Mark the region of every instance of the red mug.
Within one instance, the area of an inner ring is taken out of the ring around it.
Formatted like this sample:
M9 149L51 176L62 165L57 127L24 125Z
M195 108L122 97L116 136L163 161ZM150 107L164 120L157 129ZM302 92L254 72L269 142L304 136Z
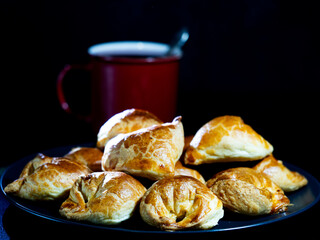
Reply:
M161 43L134 41L124 41L122 42L112 42L99 44L91 46L87 51L90 56L90 63L82 65L66 65L59 75L57 81L57 91L58 99L62 108L67 112L89 120L93 126L94 130L98 130L102 124L115 114L130 108L137 108L147 110L151 112L164 122L172 121L176 114L176 108L178 81L179 63L182 53L179 49L172 55L165 55L169 50L169 45ZM72 69L83 69L91 72L91 114L88 116L80 116L72 112L66 99L63 89L63 84L66 74Z

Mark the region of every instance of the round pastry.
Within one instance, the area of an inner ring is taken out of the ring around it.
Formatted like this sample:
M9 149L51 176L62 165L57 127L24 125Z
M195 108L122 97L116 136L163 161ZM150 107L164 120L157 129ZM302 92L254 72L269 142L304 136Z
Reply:
M291 171L283 165L283 162L275 159L273 155L271 153L271 155L262 160L262 161L252 168L257 171L264 174L268 177L282 189L283 191L288 192L294 191L304 186L308 183L308 180L302 175L300 173Z
M106 143L112 138L119 134L129 133L143 128L152 126L162 124L162 121L158 119L155 115L147 111L138 109L129 109L115 115L102 125L97 136L97 148L104 149Z
M190 143L190 145L186 151L184 160L186 164L198 165L204 163L224 162L241 161L249 161L261 159L272 153L273 147L260 135L253 130L250 126L245 124L241 118L236 116L224 116L215 118L200 128L195 135Z
M114 172L96 172L80 178L76 181L72 188L68 199L62 203L59 211L61 215L69 219L78 220L84 220L99 224L104 224L108 225L113 224L117 224L130 218L139 202L146 190L144 186L140 182L129 175L122 172Z
M102 151L97 148L83 147L77 147L75 148L74 148L66 155L64 157L80 163L85 165L89 168L94 172L98 171L102 171L101 167L101 163L102 155L103 155Z
M238 168L232 168L218 173L207 182L207 185L213 193L217 195L225 207L235 212L248 215L260 215L272 213L276 213L286 211L290 202L281 189L274 183L270 179L250 168L240 167Z
M212 193L203 183L192 177L179 175L181 176L167 177L156 182L147 190L142 199L140 205L140 213L143 220L150 225L169 231L180 230L191 228L196 229L209 229L216 225L223 216L224 213L222 203L215 194Z
M106 171L113 170L120 171L124 171L130 174L148 178L152 180L157 180L169 176L173 176L175 171L175 165L182 153L184 144L184 135L183 126L181 122L181 117L176 117L172 122L141 129L127 134L121 134L113 138L107 142L102 159L102 169Z
M66 197L70 189L79 176L86 175L92 171L84 165L78 163L65 158L54 158L48 157L42 154L39 154L25 166L19 178L5 187L5 192L13 194L19 197L31 200L52 200L59 199Z

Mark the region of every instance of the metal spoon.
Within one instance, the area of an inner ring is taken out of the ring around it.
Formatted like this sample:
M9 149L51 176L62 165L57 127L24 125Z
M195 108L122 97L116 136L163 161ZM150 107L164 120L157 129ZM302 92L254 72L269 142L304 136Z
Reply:
M180 51L189 38L189 33L187 28L185 27L183 27L175 36L171 42L169 46L170 46L168 52L164 55L168 56L173 55Z

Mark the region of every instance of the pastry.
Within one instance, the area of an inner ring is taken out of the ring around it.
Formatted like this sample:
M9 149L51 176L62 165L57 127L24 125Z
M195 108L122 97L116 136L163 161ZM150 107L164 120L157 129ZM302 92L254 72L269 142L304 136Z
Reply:
M276 160L272 154L264 159L259 163L255 166L252 168L257 171L264 174L268 177L282 189L283 191L288 192L294 191L304 186L308 183L308 180L302 175L297 172L290 171L289 169L284 166L282 161Z
M199 180L200 182L205 183L205 181L202 175L197 171L193 169L189 168L186 167L181 164L180 160L176 162L175 169L175 175L179 175L190 176L195 178Z
M224 212L222 203L215 194L212 193L203 183L192 177L179 175L181 176L167 177L156 182L147 190L142 199L140 205L140 214L143 220L150 225L168 231L181 230L190 228L197 229L209 229L216 225L223 216Z
M141 129L127 134L120 134L108 141L105 147L102 159L102 168L106 171L113 170L120 171L124 171L130 174L148 178L152 180L157 180L169 176L173 176L175 171L175 165L182 153L184 144L184 135L183 126L181 122L181 117L176 117L172 122Z
M184 143L185 141L184 146L184 150L183 148L184 152L190 145L190 141L191 142L194 136L192 135L188 135L190 136L185 136L185 140Z
M138 130L142 128L149 127L153 125L157 125L162 124L162 121L158 119L155 115L147 111L138 109L129 109L115 115L102 125L97 136L97 148L103 149L108 141L115 136L121 133L129 133Z
M73 185L68 199L63 202L59 211L61 215L69 219L78 220L78 221L83 220L106 225L117 224L130 218L143 195L146 191L145 187L137 180L123 172L111 172L96 172L79 178Z
M189 147L186 151L184 160L186 164L198 165L204 163L222 162L241 161L249 161L261 159L272 153L273 149L272 145L269 143L261 136L253 130L250 126L245 124L241 118L236 116L223 116L215 118L199 129L190 143Z
M97 148L83 147L76 147L71 150L68 154L63 157L65 157L72 160L80 163L85 165L89 168L94 172L98 171L102 171L101 166L101 161L103 153L102 151Z
M215 194L219 197L225 207L235 212L248 215L259 215L276 213L286 211L290 202L281 189L267 177L250 168L240 167L226 170L218 173L207 182L207 185L211 190Z
M70 160L66 158L54 158L48 157L42 154L39 154L25 166L19 178L5 187L5 192L23 198L31 200L53 200L62 198L67 196L71 187L78 177L82 175L85 175L91 172L86 166Z

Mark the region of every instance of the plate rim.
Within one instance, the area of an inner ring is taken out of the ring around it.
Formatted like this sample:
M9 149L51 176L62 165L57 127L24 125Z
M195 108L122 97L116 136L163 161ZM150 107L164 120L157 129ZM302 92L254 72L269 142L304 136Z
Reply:
M113 231L126 232L152 234L154 233L159 234L174 234L205 233L228 231L238 230L248 228L256 227L284 220L297 215L310 209L320 201L320 182L311 174L305 170L297 166L287 162L283 161L286 166L290 169L297 171L306 177L308 181L313 183L312 185L315 190L317 190L317 194L314 200L305 206L298 210L287 215L286 212L279 214L285 214L281 217L268 219L264 221L252 220L246 222L253 222L246 225L230 227L231 228L223 228L199 229L197 230L193 229L187 230L169 231L165 231L155 228L155 230L144 230L130 229L122 227L117 227L105 225L100 225L88 222L74 221L68 219L60 218L43 213L39 212L24 205L17 201L4 191L4 185L3 181L8 172L17 165L21 165L23 163L31 160L38 153L33 153L21 158L9 165L5 169L0 176L0 182L1 194L12 204L22 210L28 213L44 219L60 223L81 226L92 228L100 229L108 231ZM91 147L95 144L91 143L85 143L79 144L68 145L52 148L45 150L41 151L42 153L46 154L53 152L66 152L72 148L80 146L83 147ZM271 215L266 216L262 216L261 215L262 219L267 218Z

